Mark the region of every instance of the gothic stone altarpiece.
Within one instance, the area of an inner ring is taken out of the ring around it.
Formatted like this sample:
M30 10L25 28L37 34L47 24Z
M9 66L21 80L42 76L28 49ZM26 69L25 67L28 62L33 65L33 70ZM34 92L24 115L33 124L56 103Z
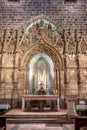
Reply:
M32 58L38 54L42 53L50 57L52 60L54 64L54 80L53 93L59 95L59 97L64 99L68 95L75 95L79 98L81 99L83 98L87 98L87 46L87 37L83 31L71 30L67 31L60 27L57 27L47 20L43 19L39 19L39 20L33 22L29 25L18 29L0 30L0 98L3 99L15 99L20 98L24 94L28 94L29 92L29 64Z

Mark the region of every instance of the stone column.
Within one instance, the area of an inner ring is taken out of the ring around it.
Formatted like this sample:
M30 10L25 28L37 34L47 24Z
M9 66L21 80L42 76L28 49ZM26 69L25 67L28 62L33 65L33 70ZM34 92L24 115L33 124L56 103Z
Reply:
M21 83L23 91L24 95L25 94L25 90L24 77L24 68L21 68L21 77L22 81L21 79L22 85Z
M67 33L64 29L63 31L64 37L64 45L63 52L64 56L63 54L64 58L64 89L65 87L64 92L64 98L66 98L67 94L67 59L66 61L67 57L68 49L68 45L69 43L67 41Z
M22 98L22 110L26 109L25 108L25 101L23 97Z
M79 61L79 54L77 54L76 57L77 69L77 77L78 89L78 98L79 100L80 90L81 90L80 87L80 74Z
M27 66L26 71L26 94L29 94L29 68Z
M66 64L67 54L65 52L64 59L64 89L65 87L64 92L64 98L66 98L67 94L67 65Z
M27 94L27 66L24 70L24 82L25 94Z
M54 96L56 93L56 67L54 67Z
M58 93L59 91L59 76L60 78L59 73L59 68L58 70L57 66L55 66L54 73L54 83L55 89L54 87L55 92L54 93L58 95L60 94Z
M59 99L59 98L58 96L57 105L58 110L60 110Z
M58 94L58 70L56 68L56 94Z
M59 99L61 96L61 73L59 68Z
M57 90L58 88L57 92L58 90L57 94L59 95L59 86L60 88L59 83L59 69L57 69Z

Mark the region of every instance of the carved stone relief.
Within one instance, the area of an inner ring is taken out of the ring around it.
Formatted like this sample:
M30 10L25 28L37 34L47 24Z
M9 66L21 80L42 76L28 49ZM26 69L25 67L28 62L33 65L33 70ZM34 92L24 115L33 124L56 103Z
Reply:
M81 99L82 98L87 98L87 84L81 84L80 91L79 91Z
M11 55L5 53L3 56L2 63L3 67L13 67L13 61L14 57L12 53Z
M0 79L2 83L5 83L5 70L1 70L1 79Z
M79 54L79 66L82 67L87 67L87 54Z
M85 54L87 54L87 40L85 36L83 34L81 38L79 45L80 43L80 53Z
M61 58L60 55L57 53L57 50L55 48L53 49L52 46L48 45L45 43L45 44L35 44L35 45L31 46L31 48L27 51L27 53L25 54L25 56L24 56L25 58L22 61L21 63L23 64L24 63L26 65L27 63L29 63L29 60L35 55L39 53L44 53L44 54L47 54L48 56L50 56L55 64L57 64L57 67L61 67L62 68L63 67L63 62L61 61ZM22 63L22 62L24 62ZM27 54L27 55L26 54ZM26 57L25 56L26 56ZM56 58L55 58L56 57Z
M73 35L74 34L71 34L68 40L68 53L71 54L75 54L76 52L76 44L75 39Z
M77 70L75 69L68 69L67 72L67 81L70 82L77 82Z
M7 70L6 68L5 73L5 82L12 82L13 78L12 80L12 76L13 70Z
M87 82L87 70L85 69L80 69L80 81L83 82Z
M59 29L59 27L57 30L52 27L54 26L50 24L52 23L47 23L46 29L41 22L40 20L39 23L40 24L39 29L36 24L36 22L34 26L33 22L31 28L26 34L26 30L27 26L25 28L25 26L17 30L13 29L5 30L0 30L0 53L1 51L0 58L0 68L0 82L1 88L5 86L9 88L7 92L9 96L9 93L12 93L11 88L17 87L16 88L16 90L20 89L19 94L20 95L23 94L24 89L27 88L28 83L27 80L28 79L26 71L27 71L27 66L29 65L30 59L32 59L36 54L43 53L49 56L53 61L56 69L64 70L64 75L62 72L61 75L61 90L66 89L66 91L68 86L70 89L70 91L68 91L68 94L77 94L78 88L79 85L72 83L76 83L78 82L77 75L77 71L80 75L80 80L85 84L85 90L87 87L87 61L87 36L85 36L83 32L77 32L67 31L63 29ZM0 94L3 93L3 99L6 95L5 94L5 88L3 91L3 88L1 92L0 90ZM61 91L62 96L65 93L63 92L65 91ZM9 82L9 85L7 85L7 82ZM78 71L79 69L80 67L80 72ZM13 78L12 80L12 76L13 74ZM78 57L78 62L77 60Z
M76 63L76 55L74 54L67 54L66 57L66 63L67 67L76 67L77 66Z
M75 83L69 83L68 86L68 94L71 95L78 95L78 85Z

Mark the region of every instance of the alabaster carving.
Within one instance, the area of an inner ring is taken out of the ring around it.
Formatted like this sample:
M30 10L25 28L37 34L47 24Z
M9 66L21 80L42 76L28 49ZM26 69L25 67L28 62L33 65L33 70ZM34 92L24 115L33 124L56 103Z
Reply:
M80 47L79 48L79 52L83 53L81 54L86 54L87 52L87 39L82 33L82 36L79 43Z
M75 54L68 54L66 58L66 63L67 67L76 67L77 66L76 62L76 58Z
M74 53L75 55L76 51L76 44L74 36L73 37L72 33L68 40L68 49L67 49L69 54L73 54Z
M57 89L58 93L62 97L65 95L75 94L78 95L78 91L79 87L83 87L83 85L80 86L78 83L82 83L86 84L85 87L86 91L87 89L87 36L85 36L84 32L79 31L65 30L61 28L58 28L58 30L54 30L51 25L50 22L47 27L46 29L40 22L40 26L38 29L36 25L32 23L31 29L26 31L27 26L23 26L23 27L18 29L0 30L0 76L0 89L1 87L0 93L0 97L4 98L15 98L20 97L23 93L24 95L24 89L26 93L27 92L29 85L29 64L32 58L36 55L40 53L43 53L49 56L52 60L54 64L54 72L55 78L54 76L54 81L56 81L54 85L55 89ZM83 96L83 92L81 90L80 95L81 98L81 92ZM13 95L12 97L12 93L14 93ZM86 98L86 94L85 92L85 96Z
M79 66L82 67L87 67L87 54L79 54L79 58L78 56L79 62Z
M87 85L83 84L81 84L80 91L79 91L82 98L87 98L87 94L86 96L87 90Z
M78 85L74 83L70 83L69 85L68 83L68 91L69 95L77 95L78 93Z
M77 82L77 71L75 70L68 69L67 72L67 81L70 82Z
M5 70L1 70L1 82L5 83Z
M87 82L87 70L85 69L81 69L80 72L80 78L81 80L79 81L83 82Z
M13 76L12 78L13 74L12 76L13 70L7 70L6 68L5 73L5 82L12 82L13 80Z

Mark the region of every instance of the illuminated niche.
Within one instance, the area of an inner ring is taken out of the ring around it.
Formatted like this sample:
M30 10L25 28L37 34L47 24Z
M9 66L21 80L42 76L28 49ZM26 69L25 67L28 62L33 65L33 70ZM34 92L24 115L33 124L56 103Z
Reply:
M38 54L31 59L29 66L29 94L37 95L38 94L38 90L39 90L41 84L43 84L43 86L45 90L47 95L53 94L53 89L54 85L53 81L54 83L54 66L53 62L50 57L42 53L41 53L39 54Z

